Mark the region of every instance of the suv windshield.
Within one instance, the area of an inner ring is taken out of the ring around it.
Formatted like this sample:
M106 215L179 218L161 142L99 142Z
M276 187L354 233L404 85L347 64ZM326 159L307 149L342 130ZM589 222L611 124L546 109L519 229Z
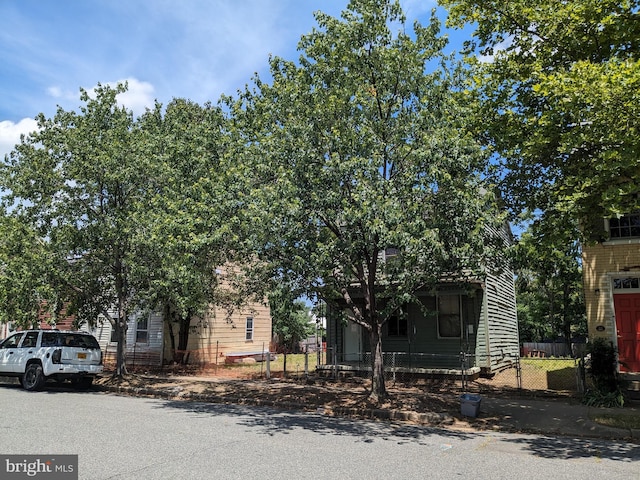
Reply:
M100 349L99 345L94 337L90 335L72 333L52 332L43 332L42 341L41 345L44 347L51 346L65 346L95 349Z

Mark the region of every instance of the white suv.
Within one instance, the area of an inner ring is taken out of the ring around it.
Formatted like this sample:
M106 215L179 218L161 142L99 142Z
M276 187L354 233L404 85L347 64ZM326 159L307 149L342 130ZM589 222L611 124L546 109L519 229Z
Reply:
M23 387L27 390L39 390L48 379L55 379L59 381L69 380L80 387L89 387L92 383L95 376L103 371L102 354L100 347L95 337L85 332L50 330L30 330L15 333L0 343L0 376L9 376L18 377Z

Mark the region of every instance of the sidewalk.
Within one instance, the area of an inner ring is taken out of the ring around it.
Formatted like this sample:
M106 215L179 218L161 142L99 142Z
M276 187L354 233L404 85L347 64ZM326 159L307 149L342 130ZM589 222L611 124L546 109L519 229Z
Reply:
M513 399L501 398L488 398L482 397L479 421L484 417L496 416L500 418L500 429L538 434L604 438L619 440L631 440L635 443L640 443L640 429L621 429L604 426L592 421L591 417L599 413L617 415L640 415L640 409L635 407L627 407L619 409L597 408L579 404L576 400L564 399L556 399L534 400L522 398Z

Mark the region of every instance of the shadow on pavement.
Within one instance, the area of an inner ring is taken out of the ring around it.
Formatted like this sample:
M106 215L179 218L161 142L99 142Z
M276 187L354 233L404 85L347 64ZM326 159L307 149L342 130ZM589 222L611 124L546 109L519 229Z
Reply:
M615 461L632 462L640 461L640 445L619 441L613 441L602 439L580 439L565 437L541 436L537 437L527 436L527 438L508 438L508 441L519 444L528 451L537 456L545 458L562 459L597 458Z
M167 401L159 404L159 408L176 409L189 412L198 415L234 415L239 417L239 424L251 428L260 429L259 433L272 436L280 434L288 434L294 429L298 428L311 431L317 434L331 436L336 435L353 437L356 442L372 442L376 439L391 440L395 442L417 442L425 445L430 444L429 436L435 434L441 437L458 438L462 440L472 438L478 434L474 432L465 432L446 429L380 421L342 418L325 415L319 413L282 410L268 407L214 404L206 403L174 401Z
M479 432L458 431L450 429L380 421L333 417L311 412L286 411L268 407L217 404L177 401L165 401L158 404L158 408L184 411L197 415L237 415L239 424L252 429L259 429L259 433L271 436L289 434L292 430L297 428L311 431L317 434L331 436L336 435L353 437L355 442L371 443L376 440L392 441L396 443L416 443L420 445L428 445L454 439L462 441L480 438L493 439L518 445L524 451L541 458L582 459L590 458L607 459L612 461L633 462L640 461L640 445L619 441L542 435L518 434L485 431ZM434 440L433 436L437 436L438 440Z

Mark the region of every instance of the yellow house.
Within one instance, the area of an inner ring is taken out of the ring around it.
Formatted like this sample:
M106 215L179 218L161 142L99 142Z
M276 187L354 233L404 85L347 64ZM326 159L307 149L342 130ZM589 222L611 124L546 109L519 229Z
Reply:
M165 320L163 311L140 312L132 316L128 322L126 346L128 365L139 365L158 366L171 363L178 359L183 363L199 365L205 367L249 357L263 359L265 353L269 351L272 334L272 321L267 301L246 300L243 304L232 309L211 305L203 316L190 318L187 346L184 350L176 351L179 340L179 324ZM115 354L117 347L110 322L105 319L99 319L98 325L90 331L96 336L104 352L106 363L115 362ZM233 289L227 276L233 268L221 268L216 270L221 280L222 288Z
M583 273L587 319L590 337L602 337L611 341L618 348L619 372L640 372L640 213L604 220L604 238L595 244L583 246Z

